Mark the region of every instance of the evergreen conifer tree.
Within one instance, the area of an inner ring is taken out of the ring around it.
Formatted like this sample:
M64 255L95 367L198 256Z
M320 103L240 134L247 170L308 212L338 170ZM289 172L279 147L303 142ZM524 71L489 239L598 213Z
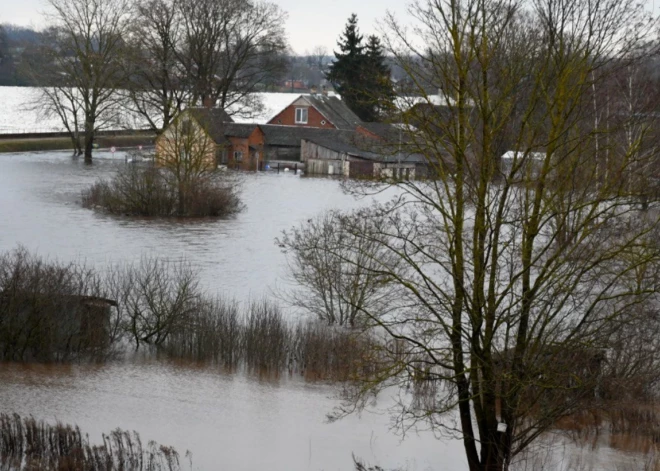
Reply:
M359 32L357 25L357 14L352 14L347 23L343 34L338 41L339 51L334 52L336 60L330 65L327 78L333 85L335 89L342 97L347 104L359 117L363 119L359 104L363 101L360 91L362 79L362 73L364 58L363 36Z
M386 64L382 46L377 36L370 36L366 45L363 42L363 37L359 32L357 25L357 16L353 13L347 23L344 31L338 42L339 51L335 51L335 62L330 66L327 78L352 110L364 121L378 121L381 111L392 101L393 91L390 76L390 71Z
M391 78L391 68L386 64L386 59L380 39L374 35L369 36L365 51L366 56L365 61L365 87L367 95L367 101L364 106L369 109L370 119L367 121L376 121L388 110L393 106L394 90Z

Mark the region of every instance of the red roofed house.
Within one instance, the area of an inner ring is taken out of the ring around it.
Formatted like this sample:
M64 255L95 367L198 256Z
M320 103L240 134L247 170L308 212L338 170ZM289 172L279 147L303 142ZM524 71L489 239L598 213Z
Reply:
M266 124L329 129L349 130L353 132L362 122L358 116L347 106L345 102L335 96L319 95L301 95Z

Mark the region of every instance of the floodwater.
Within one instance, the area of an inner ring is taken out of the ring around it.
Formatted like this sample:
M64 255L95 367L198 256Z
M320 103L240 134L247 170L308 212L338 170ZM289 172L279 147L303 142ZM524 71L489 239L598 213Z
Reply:
M139 431L142 439L175 446L181 455L187 450L192 451L194 469L211 470L351 470L351 453L390 468L400 466L410 470L463 469L463 462L458 442L441 443L430 434L411 435L404 440L389 431L389 417L384 409L388 399L380 401L379 408L360 417L352 416L331 424L326 423L325 415L337 404L334 390L328 386L305 383L296 380L262 381L239 374L223 374L211 369L158 362L111 363L103 366L33 365L0 365L0 409L53 421L58 420L77 424L93 439L100 440L101 435L117 427Z
M58 420L77 424L94 439L118 427L139 432L142 438L193 452L194 469L213 470L352 470L352 452L370 462L392 468L402 466L409 470L462 469L464 463L459 442L439 442L429 433L411 434L404 439L391 432L386 395L371 412L328 424L325 417L338 404L337 391L329 385L311 384L293 379L263 381L240 374L226 374L192 365L134 360L103 365L0 365L0 411L21 413L50 421ZM134 260L148 254L175 260L186 259L199 269L202 283L207 289L244 301L271 294L281 286L286 260L273 240L284 230L329 208L348 208L368 203L342 193L337 180L300 178L291 174L244 174L241 197L247 207L241 214L226 220L178 222L116 218L98 214L80 207L80 191L100 177L109 177L123 162L123 154L98 153L91 168L63 153L0 154L0 252L16 248L19 244L45 257L67 261L76 260L101 268L108 264Z
M439 440L429 432L410 431L404 439L391 431L389 408L395 400L385 392L368 412L328 424L325 416L340 402L332 385L306 383L293 377L267 381L241 374L225 374L211 368L182 363L137 359L98 365L60 365L0 364L0 410L47 420L78 424L94 441L115 428L138 431L143 439L175 447L182 455L190 449L195 470L352 470L352 454L388 469L423 470L466 470L460 441L445 439ZM124 155L98 152L91 168L63 153L0 154L0 252L16 248L19 244L45 257L67 261L82 261L99 268L152 255L174 260L186 259L198 268L204 288L242 301L272 295L284 284L285 258L273 241L282 231L330 208L349 209L369 203L343 193L337 180L304 178L288 174L244 174L242 196L247 209L231 219L179 222L109 217L80 207L80 191L99 178L108 177L124 162ZM584 456L592 469L613 469L620 464L641 463L640 458L602 448L598 451L565 446L551 452L558 465L543 469L561 469L564 455Z
M342 193L337 180L301 178L290 173L242 174L242 196L246 209L236 216L225 220L178 221L150 219L120 218L95 213L80 206L81 191L99 178L109 177L124 161L124 155L118 152L114 157L108 152L97 152L94 166L86 166L79 160L73 161L67 153L0 154L0 251L11 250L20 244L40 255L67 261L76 260L101 268L113 263L138 259L142 256L154 256L174 260L188 259L199 270L202 283L209 290L242 300L267 295L279 287L285 272L284 256L275 243L275 238L283 231L327 209L356 207L367 202Z

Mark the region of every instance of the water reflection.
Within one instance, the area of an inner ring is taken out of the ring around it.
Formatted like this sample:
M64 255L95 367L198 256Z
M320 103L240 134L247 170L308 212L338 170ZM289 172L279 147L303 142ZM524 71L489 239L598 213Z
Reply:
M139 431L143 438L174 446L181 452L191 449L197 469L342 470L351 469L351 452L389 467L404 465L411 469L430 469L441 462L444 469L458 469L463 460L457 443L438 443L429 433L400 443L400 438L388 432L389 415L382 411L328 425L324 417L337 403L334 389L326 385L304 383L296 379L261 380L241 374L222 374L215 368L144 358L104 365L0 365L0 410L52 420L76 423L93 438L118 427ZM203 285L243 301L266 294L282 280L283 257L273 240L283 230L328 208L350 208L364 203L342 193L336 180L300 178L292 175L245 174L242 197L247 209L231 219L183 222L109 217L80 208L80 192L98 178L109 177L123 162L123 156L98 153L91 168L63 153L0 155L0 250L11 250L19 244L42 255L63 260L83 260L99 268L149 255L176 260L186 258L199 268Z
M116 427L139 430L143 438L174 445L181 451L193 450L196 469L255 470L344 470L351 469L351 452L387 466L408 465L408 469L461 469L462 459L457 442L440 443L427 433L403 441L387 431L389 420L385 411L375 409L361 418L353 417L331 424L325 423L325 415L336 403L334 390L329 386L307 383L285 377L275 380L256 380L244 375L222 375L213 369L184 363L139 360L105 365L32 365L0 364L0 409L52 420L57 419L76 423L93 438Z
M374 464L413 470L458 470L466 468L460 441L439 441L430 433L411 434L404 440L388 431L391 417L386 410L393 400L386 395L379 399L378 407L360 417L353 416L334 424L325 424L325 416L337 403L335 390L327 385L306 383L297 379L261 380L241 374L223 374L214 368L144 358L98 365L64 365L0 364L0 410L51 421L76 423L95 440L116 427L140 431L142 438L193 451L197 470L350 470L352 452ZM0 251L12 250L19 244L41 255L62 260L82 260L101 269L109 264L132 261L148 254L172 260L187 259L199 268L203 286L242 301L262 296L282 282L285 259L273 242L281 231L328 208L353 208L365 203L342 193L336 180L299 178L293 175L245 175L242 197L247 210L230 219L183 222L109 217L80 208L80 192L98 178L108 177L124 162L123 154L96 153L94 166L89 167L65 153L47 153L0 155ZM599 453L595 470L615 461L608 450Z

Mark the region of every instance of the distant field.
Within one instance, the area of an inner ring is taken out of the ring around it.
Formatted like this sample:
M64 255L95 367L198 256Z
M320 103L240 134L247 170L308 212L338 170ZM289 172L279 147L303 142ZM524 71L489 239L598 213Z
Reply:
M45 117L35 108L38 103L39 93L38 89L30 87L0 87L0 134L39 132L61 132L65 131L57 117ZM247 122L264 123L271 119L274 115L292 102L298 94L282 93L258 93L263 103L263 109L251 112L249 116L234 116L235 122ZM126 112L121 124L115 129L126 129L147 128L146 123L139 117Z

